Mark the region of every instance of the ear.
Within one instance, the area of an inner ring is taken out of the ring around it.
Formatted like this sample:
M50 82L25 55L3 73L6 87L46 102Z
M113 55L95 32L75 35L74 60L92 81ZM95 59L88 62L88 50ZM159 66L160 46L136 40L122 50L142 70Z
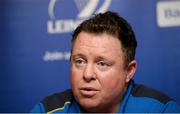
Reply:
M132 60L129 64L127 68L127 72L126 83L127 83L131 80L135 73L137 68L137 64L136 60Z

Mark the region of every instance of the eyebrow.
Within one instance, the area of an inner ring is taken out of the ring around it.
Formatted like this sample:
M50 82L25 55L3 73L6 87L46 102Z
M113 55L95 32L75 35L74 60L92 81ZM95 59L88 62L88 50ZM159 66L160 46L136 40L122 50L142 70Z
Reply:
M84 55L80 53L81 54L75 54L73 55L72 53L71 58L74 59L76 57L81 57L85 58L85 55Z
M95 58L97 59L95 60L102 60L109 61L107 59L101 56L99 56Z
M98 62L96 61L104 61L112 63L114 62L110 60L109 59L102 56L96 56L94 60L94 61ZM77 58L78 57L82 57L80 58L86 59L86 56L84 54L80 53L76 54L75 54L71 56L72 61L73 60Z

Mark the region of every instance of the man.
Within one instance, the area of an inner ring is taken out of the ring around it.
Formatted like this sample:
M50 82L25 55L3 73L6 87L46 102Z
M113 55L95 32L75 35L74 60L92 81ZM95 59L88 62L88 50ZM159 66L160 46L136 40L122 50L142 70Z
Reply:
M74 32L72 40L71 60L71 84L72 90L68 90L45 98L42 102L35 106L32 112L38 112L57 113L64 112L62 113L104 112L114 113L147 112L180 112L180 107L172 100L167 96L159 92L141 85L136 85L132 79L137 67L137 63L135 59L135 53L137 45L136 39L133 31L129 24L121 17L117 14L109 11L102 14L98 14L91 18L85 21L78 26Z

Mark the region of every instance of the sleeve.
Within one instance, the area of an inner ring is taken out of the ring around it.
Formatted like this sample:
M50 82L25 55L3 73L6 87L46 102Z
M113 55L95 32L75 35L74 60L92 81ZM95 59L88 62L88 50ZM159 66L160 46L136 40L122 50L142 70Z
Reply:
M180 105L179 105L174 101L169 101L166 105L163 112L166 113L180 113Z
M37 103L31 111L31 113L45 113L46 112L44 107L42 103L39 103L38 105Z

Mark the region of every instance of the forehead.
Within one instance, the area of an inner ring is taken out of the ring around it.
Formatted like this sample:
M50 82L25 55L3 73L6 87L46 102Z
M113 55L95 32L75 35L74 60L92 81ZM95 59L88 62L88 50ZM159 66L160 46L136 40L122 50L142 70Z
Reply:
M72 49L73 54L80 53L86 53L94 55L107 55L118 56L122 56L122 50L121 45L119 39L113 36L106 33L100 34L96 34L84 32L82 32L76 37L78 38L74 41Z

